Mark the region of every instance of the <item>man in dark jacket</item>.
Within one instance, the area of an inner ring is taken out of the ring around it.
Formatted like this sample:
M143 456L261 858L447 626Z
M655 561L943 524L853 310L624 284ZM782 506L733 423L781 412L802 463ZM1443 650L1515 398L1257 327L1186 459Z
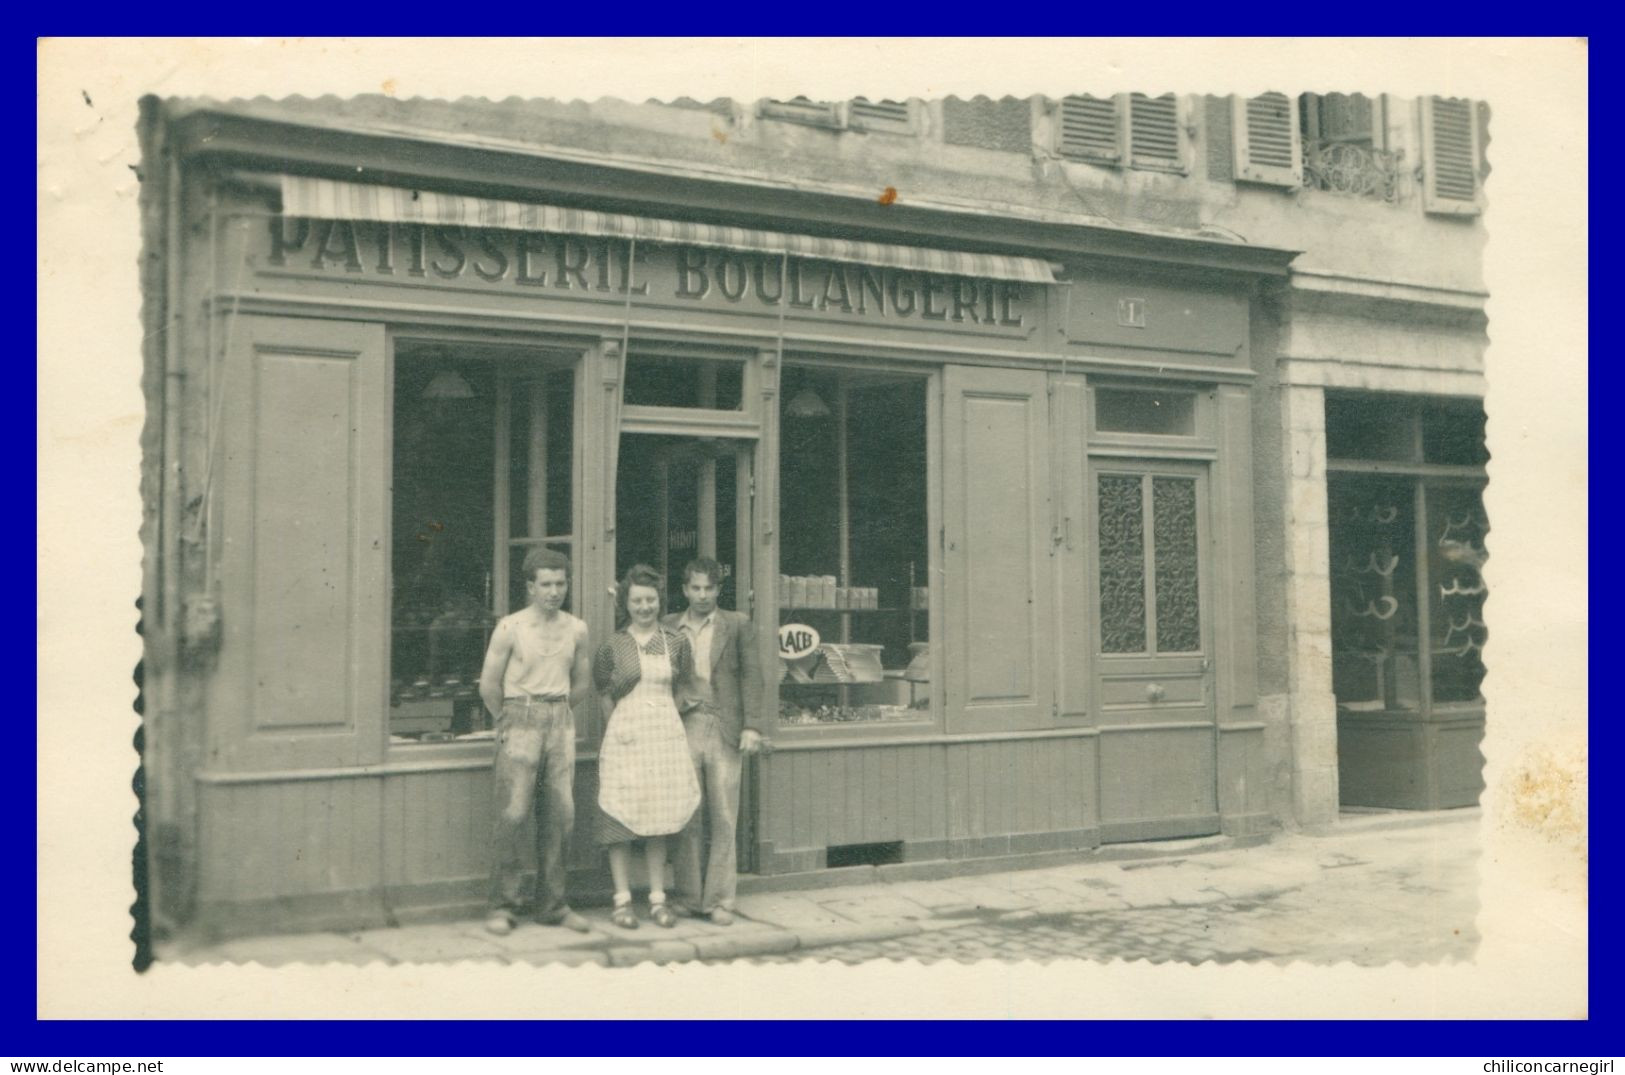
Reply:
M686 633L695 655L694 696L683 703L685 729L704 799L677 843L675 911L709 917L715 924L726 925L733 921L737 878L736 836L743 756L771 746L765 734L772 718L763 708L763 685L755 629L746 615L716 607L722 568L716 561L702 556L685 565L683 591L689 605L685 612L666 616L665 625ZM710 826L710 847L702 874L702 845L707 818Z

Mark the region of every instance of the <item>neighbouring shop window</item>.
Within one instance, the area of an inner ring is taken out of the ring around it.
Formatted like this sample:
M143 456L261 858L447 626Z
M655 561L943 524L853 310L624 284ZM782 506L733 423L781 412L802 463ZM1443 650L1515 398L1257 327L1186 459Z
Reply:
M548 357L507 348L402 341L396 349L394 403L390 731L392 743L429 742L490 735L490 719L478 697L478 676L494 619L527 600L518 568L529 548L544 544L571 554L573 523L574 373Z
M1482 612L1486 592L1481 573L1489 524L1483 508L1484 420L1480 406L1367 396L1327 397L1329 555L1331 574L1334 691L1340 708L1349 712L1415 712L1455 704L1478 704L1483 671L1482 650L1487 634Z
M930 600L927 489L926 379L916 376L886 376L801 367L786 368L781 389L779 511L780 720L788 725L925 720L930 716L932 661L928 626Z

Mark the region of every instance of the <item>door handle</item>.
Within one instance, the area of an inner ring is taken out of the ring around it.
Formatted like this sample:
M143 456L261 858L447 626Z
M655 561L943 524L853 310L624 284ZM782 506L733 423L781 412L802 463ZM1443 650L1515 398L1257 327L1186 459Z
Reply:
M1159 684L1155 683L1147 684L1146 691L1147 699L1152 702L1160 702L1165 697L1165 689Z

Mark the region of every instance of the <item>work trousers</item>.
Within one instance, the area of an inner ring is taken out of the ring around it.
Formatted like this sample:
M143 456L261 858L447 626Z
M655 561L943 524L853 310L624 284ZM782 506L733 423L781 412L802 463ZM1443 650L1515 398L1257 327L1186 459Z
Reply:
M566 849L574 823L573 779L575 763L575 735L572 710L566 701L506 699L497 728L497 752L494 767L495 812L491 901L493 908L517 911L523 906L522 830L527 816L535 815L535 852L538 871L534 909L537 919L560 918L568 908L566 897L567 873Z
M706 914L718 908L734 909L737 884L736 830L739 810L742 764L739 750L723 741L719 719L709 708L703 707L687 714L684 719L685 730L703 795L702 803L678 838L675 866L676 900ZM710 830L709 854L704 856L703 890L701 864L707 819Z

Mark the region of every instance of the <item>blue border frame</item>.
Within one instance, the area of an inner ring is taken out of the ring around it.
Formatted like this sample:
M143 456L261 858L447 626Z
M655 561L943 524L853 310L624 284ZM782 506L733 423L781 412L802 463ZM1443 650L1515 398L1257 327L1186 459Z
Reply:
M1620 1038L1610 1030L1619 1012L1612 983L1606 975L1593 975L1589 1022L1190 1021L1186 1022L1024 1022L1017 1028L1006 1022L738 1022L724 1028L704 1021L626 1023L629 1033L617 1036L618 1023L559 1023L542 1028L522 1022L412 1022L403 1028L380 1022L72 1021L41 1023L34 1019L35 886L18 882L2 891L27 961L18 958L0 1024L0 1053L46 1057L198 1055L533 1055L594 1055L612 1047L631 1055L731 1054L738 1055L807 1054L821 1044L849 1055L1142 1055L1336 1055L1611 1056ZM1603 834L1604 853L1590 857L1594 889L1611 892L1617 862L1608 851L1616 838L1618 802L1607 796L1591 805L1591 831ZM1596 968L1618 968L1619 925L1607 914L1592 920L1591 961ZM74 21L137 22L144 35L190 11L123 8L120 18L96 21L94 9L74 11ZM862 13L865 32L918 33L918 10ZM13 819L34 819L35 789L32 780L7 782L2 791ZM698 29L684 13L637 17L640 31L694 33ZM1411 33L1461 29L1455 20L1411 12L1395 22ZM1616 757L1618 725L1608 722L1592 726L1591 756ZM31 99L21 80L30 68L18 47L4 77L15 82L12 101ZM1609 176L1619 140L1602 140L1593 150L1592 167ZM1257 12L1245 18L1207 8L1192 23L1263 23ZM37 444L10 422L0 433L24 456ZM1136 12L1117 11L1110 30L1136 34ZM595 32L599 26L561 26L549 10L544 33ZM19 205L25 169L13 167L4 177ZM1612 570L1592 584L1605 600L1616 584ZM794 9L776 12L783 26L806 25ZM1606 364L1596 376L1605 390L1621 376ZM1586 21L1546 7L1544 21ZM1348 9L1327 9L1323 23L1329 31ZM32 268L13 258L5 270L18 278ZM1592 525L1606 536L1611 505L1605 501L1603 520ZM212 22L248 22L215 9ZM4 538L22 546L21 527L12 526ZM760 11L740 22L759 33ZM1154 23L1167 25L1169 12L1160 5ZM1614 74L1605 61L1600 78L1611 85ZM27 835L18 835L15 854L23 857ZM27 739L38 751L32 722ZM1604 281L1617 270L1605 263ZM930 11L953 13L935 4Z

